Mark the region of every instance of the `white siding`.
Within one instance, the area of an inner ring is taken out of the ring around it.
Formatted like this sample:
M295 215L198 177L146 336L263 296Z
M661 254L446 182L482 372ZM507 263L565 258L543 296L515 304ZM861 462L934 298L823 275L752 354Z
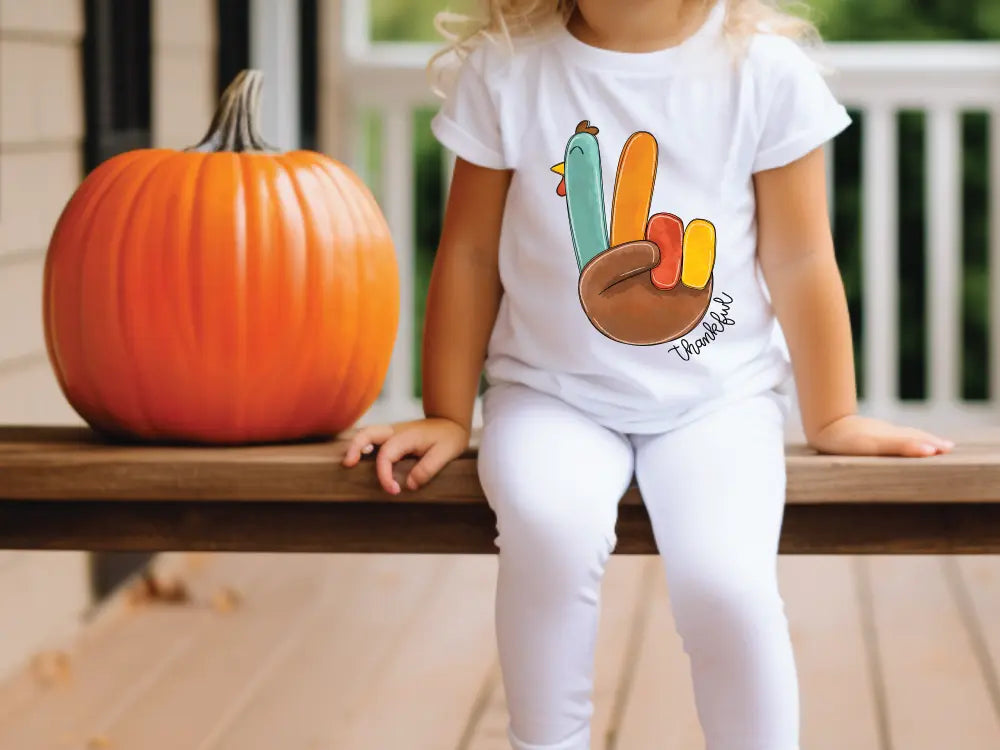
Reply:
M81 0L0 0L0 423L76 423L80 421L62 397L45 356L41 314L41 283L45 249L61 208L80 180L84 121L79 52L83 23ZM88 557L83 552L0 552L0 676L78 622L89 602Z
M47 247L53 227L63 207L81 179L81 161L79 142L67 143L25 144L12 145L0 142L0 264L6 255L42 251ZM0 275L6 271L0 265Z
M80 51L83 22L83 0L0 0L0 424L78 424L82 422L62 396L45 352L41 313L42 274L46 247L61 209L81 180L84 115ZM196 142L212 118L215 82L215 24L212 0L155 0L153 24L153 135L156 146L181 147ZM86 553L19 552L1 551L0 566L0 676L76 624L89 602L88 565Z
M174 148L183 148L197 143L209 125L215 107L215 54L217 36L213 0L154 0L153 35L153 145Z

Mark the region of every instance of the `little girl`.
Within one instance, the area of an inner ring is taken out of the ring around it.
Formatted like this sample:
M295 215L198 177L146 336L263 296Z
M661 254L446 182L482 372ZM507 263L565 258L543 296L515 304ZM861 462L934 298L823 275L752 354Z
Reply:
M635 475L664 561L673 612L691 664L697 708L709 750L798 750L799 710L796 668L775 570L785 491L784 431L793 374L805 435L817 452L925 457L952 449L951 441L857 415L851 330L828 221L822 145L849 125L850 120L799 43L812 28L758 0L492 0L487 21L455 41L460 65L432 132L457 158L428 297L424 343L422 421L363 427L351 443L343 463L351 467L378 445L377 474L388 493L400 493L392 465L407 454L421 456L404 483L413 491L467 447L480 374L487 377L477 471L497 521L499 558L496 628L514 750L585 750L590 747L592 675L601 576L614 545L617 504Z

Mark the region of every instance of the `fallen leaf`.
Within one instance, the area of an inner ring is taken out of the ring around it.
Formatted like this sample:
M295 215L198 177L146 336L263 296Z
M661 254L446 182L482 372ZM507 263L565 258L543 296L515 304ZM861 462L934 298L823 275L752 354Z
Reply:
M38 653L33 657L31 666L33 674L40 683L46 686L51 686L68 682L71 676L70 657L65 651L53 650Z
M219 612L230 612L238 608L242 602L242 598L238 592L230 587L224 587L216 591L212 598L212 605L215 610Z
M135 605L150 602L183 603L190 601L191 597L183 581L179 580L162 580L147 570L129 592L130 602Z

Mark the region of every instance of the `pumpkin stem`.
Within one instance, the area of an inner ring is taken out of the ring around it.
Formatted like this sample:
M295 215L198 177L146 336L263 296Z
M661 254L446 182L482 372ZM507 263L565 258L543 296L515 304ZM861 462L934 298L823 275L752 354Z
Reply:
M275 153L279 150L267 144L261 137L257 122L263 74L256 70L242 70L224 91L207 133L199 143L185 150L197 152L250 152Z

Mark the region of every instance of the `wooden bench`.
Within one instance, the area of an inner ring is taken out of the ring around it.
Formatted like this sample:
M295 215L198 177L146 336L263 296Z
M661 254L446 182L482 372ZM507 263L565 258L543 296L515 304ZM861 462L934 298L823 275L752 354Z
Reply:
M349 470L340 465L344 440L291 445L217 448L118 445L100 441L89 429L72 427L0 427L0 548L23 549L438 553L494 553L494 520L477 479L475 445L423 489L393 498L380 490L371 460ZM820 456L802 446L789 445L787 506L780 548L783 553L1000 553L1000 440L983 438L962 441L953 454L927 459L864 458ZM622 500L618 525L618 553L651 554L656 550L646 514L634 484ZM404 472L413 461L403 461L397 471Z

